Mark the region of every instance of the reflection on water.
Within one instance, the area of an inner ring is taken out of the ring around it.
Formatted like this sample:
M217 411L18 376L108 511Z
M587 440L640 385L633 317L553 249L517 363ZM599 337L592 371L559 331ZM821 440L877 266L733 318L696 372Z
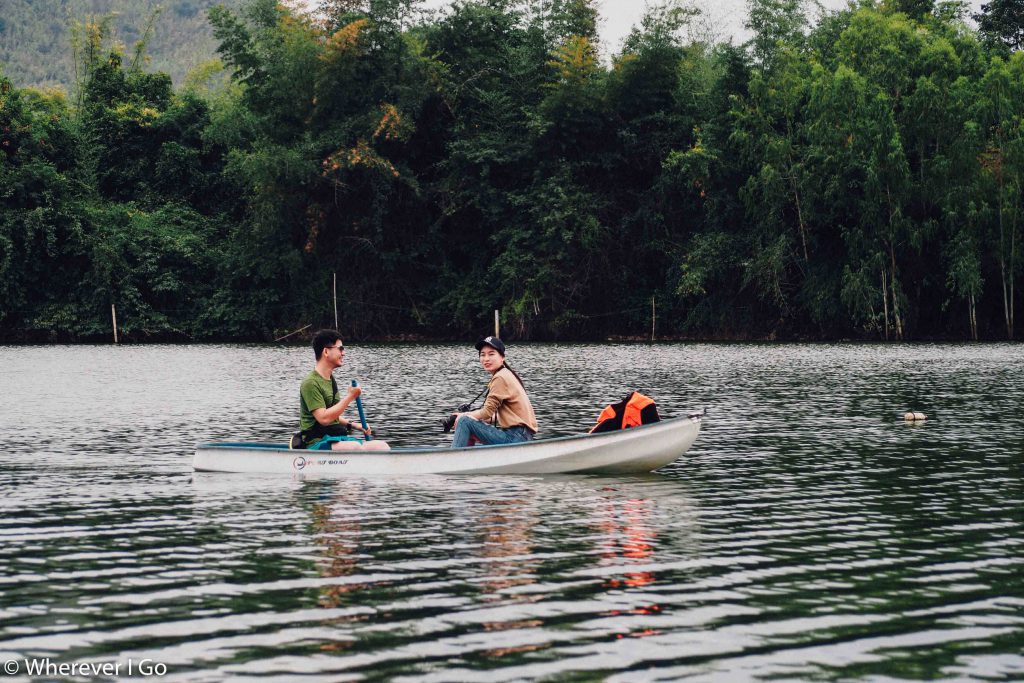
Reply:
M1024 680L1024 520L1023 351L1011 345L636 345L576 346L524 345L510 350L534 398L544 437L572 433L590 425L602 406L634 387L650 394L671 415L707 405L709 416L692 453L660 474L637 477L441 477L324 480L190 473L191 448L200 440L283 440L296 419L295 383L309 370L308 349L252 346L0 348L0 660L50 656L61 661L151 659L168 664L167 680L221 680L301 674L329 680L505 681L537 679L697 680ZM360 378L372 420L397 444L444 443L434 420L448 408L474 395L484 377L464 348L440 346L354 347L347 359ZM41 429L56 400L38 389L43 368L67 380L59 398L69 425ZM925 425L905 425L901 414L910 408L930 414Z

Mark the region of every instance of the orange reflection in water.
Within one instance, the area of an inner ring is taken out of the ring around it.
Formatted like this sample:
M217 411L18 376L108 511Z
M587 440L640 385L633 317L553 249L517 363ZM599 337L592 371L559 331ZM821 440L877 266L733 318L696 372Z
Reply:
M604 507L599 527L605 538L601 564L622 568L621 576L610 578L603 583L606 590L642 588L652 584L658 579L653 571L643 568L652 561L657 544L657 534L651 522L653 515L653 502L645 499L628 499L608 498ZM609 616L633 615L638 616L656 616L661 614L663 608L657 604L645 604L629 610L611 610ZM614 633L615 639L648 637L661 634L657 629L646 628L633 632Z
M633 632L626 634L616 634L615 639L634 638L640 638L658 635L660 635L664 632L654 629L644 629L644 630Z

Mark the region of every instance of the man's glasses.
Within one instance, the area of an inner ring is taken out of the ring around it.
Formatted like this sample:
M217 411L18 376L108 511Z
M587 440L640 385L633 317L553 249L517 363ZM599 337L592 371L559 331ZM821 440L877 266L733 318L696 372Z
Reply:
M345 348L343 344L341 344L341 345L329 347L329 348L337 350L344 351Z

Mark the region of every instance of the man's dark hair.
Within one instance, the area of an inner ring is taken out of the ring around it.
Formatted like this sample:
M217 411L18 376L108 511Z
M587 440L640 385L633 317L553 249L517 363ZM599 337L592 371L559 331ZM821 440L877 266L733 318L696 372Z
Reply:
M316 332L312 339L312 346L317 360L320 360L324 348L333 346L335 342L343 339L338 331L330 329L323 329Z

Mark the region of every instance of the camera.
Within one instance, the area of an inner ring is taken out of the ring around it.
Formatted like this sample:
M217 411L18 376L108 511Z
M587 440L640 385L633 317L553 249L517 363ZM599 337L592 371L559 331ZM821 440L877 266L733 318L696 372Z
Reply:
M444 433L448 433L454 428L457 417L454 415L449 415L439 421ZM460 405L455 412L461 413L469 411L471 407L471 404L468 403Z

